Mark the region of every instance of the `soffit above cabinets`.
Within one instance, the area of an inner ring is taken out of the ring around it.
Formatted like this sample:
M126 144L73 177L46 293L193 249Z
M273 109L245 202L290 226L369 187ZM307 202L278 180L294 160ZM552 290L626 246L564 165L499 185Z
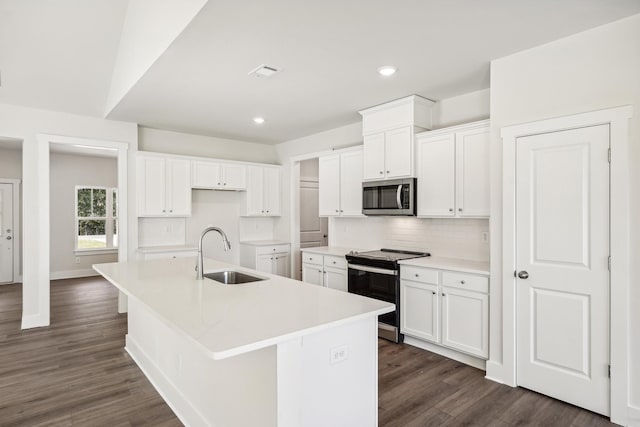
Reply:
M294 0L220 2L201 0L185 2L182 24L172 26L175 38L166 41L144 71L129 69L136 76L130 88L106 102L112 85L126 20L132 9L125 0L94 0L90 7L77 0L58 0L53 7L46 2L0 2L1 103L36 107L138 123L144 126L240 140L274 144L359 121L358 110L412 94L438 100L489 87L489 61L640 12L638 0L541 0L533 3L498 0L445 2L410 0L400 3L381 0L354 0L347 2L301 2ZM246 73L261 64L275 66L281 71L269 78L256 78ZM399 70L391 77L382 77L376 70L383 65L393 65ZM136 28L141 41L153 30L150 25ZM266 122L256 126L252 118L263 117ZM154 13L159 9L153 2L147 2Z

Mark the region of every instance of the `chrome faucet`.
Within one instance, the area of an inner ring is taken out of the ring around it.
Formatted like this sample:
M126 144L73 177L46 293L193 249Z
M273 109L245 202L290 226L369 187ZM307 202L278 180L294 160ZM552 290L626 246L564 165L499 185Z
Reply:
M223 246L225 251L231 250L231 245L227 236L223 230L217 227L210 226L205 229L202 233L199 240L198 249L198 254L196 268L197 276L197 280L204 280L203 271L203 251L202 247L203 239L209 231L217 231L221 236L223 240Z

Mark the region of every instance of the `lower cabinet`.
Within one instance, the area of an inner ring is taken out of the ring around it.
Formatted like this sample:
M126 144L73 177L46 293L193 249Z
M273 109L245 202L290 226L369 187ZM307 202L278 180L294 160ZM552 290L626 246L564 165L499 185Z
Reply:
M489 307L488 290L488 278L484 276L402 265L401 270L401 330L403 334L444 346L485 359L488 358Z
M254 269L261 272L278 275L285 277L290 277L290 246L288 243L284 244L269 244L263 245L259 243L240 243L240 262L241 266Z
M347 292L347 268L346 259L342 257L330 255L324 255L303 251L302 277L302 281L313 284Z

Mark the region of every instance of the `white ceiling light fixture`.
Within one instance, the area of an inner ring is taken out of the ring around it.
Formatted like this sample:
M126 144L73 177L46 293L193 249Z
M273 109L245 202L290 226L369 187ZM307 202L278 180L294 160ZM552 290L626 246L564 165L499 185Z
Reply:
M263 124L265 121L266 120L262 117L256 117L254 118L253 119L254 123L258 124L259 125Z
M277 73L281 71L281 70L275 67L269 66L262 64L249 72L248 75L257 77L261 78L265 78L271 77Z
M396 73L397 69L395 66L386 65L388 66L383 66L379 68L378 69L378 73L383 76L388 77Z

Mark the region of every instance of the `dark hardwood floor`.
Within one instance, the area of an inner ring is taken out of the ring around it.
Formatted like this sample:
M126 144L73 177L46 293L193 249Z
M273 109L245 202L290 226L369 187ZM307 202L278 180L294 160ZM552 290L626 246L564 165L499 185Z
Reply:
M124 336L126 332L126 315L117 315L117 291L101 277L53 281L51 287L51 327L21 331L21 287L17 285L0 286L0 426L178 426L182 425L124 350ZM591 427L612 425L603 417L530 391L501 385L484 379L481 371L443 357L406 345L397 345L381 340L379 346L379 426L523 426L527 425Z

